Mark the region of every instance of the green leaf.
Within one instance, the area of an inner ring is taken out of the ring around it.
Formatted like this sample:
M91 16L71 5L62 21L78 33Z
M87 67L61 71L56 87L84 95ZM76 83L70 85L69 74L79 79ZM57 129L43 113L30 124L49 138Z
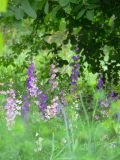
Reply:
M23 9L26 14L33 18L36 18L37 17L36 13L31 6L28 0L22 0L21 4Z
M94 15L94 10L88 10L86 13L86 18L91 21L93 21Z
M89 9L94 9L99 7L99 5L97 4L90 4L86 7Z
M55 18L57 13L61 7L59 5L55 7L54 7L51 13L52 18L54 19Z
M15 18L18 20L22 19L24 15L24 10L23 12L22 8L15 8Z
M77 19L81 18L84 14L86 10L87 9L82 9L78 14L76 18Z
M63 7L67 6L69 4L70 0L58 0L59 4Z
M7 4L8 0L0 0L0 12L6 12L7 6Z
M45 14L48 14L49 8L49 4L47 0L44 10Z
M2 56L3 46L3 42L2 33L0 33L0 56Z
M65 19L62 18L60 22L59 28L59 32L60 31L62 32L66 30L66 23Z
M71 3L79 4L79 1L77 0L70 0Z
M18 66L20 66L24 63L25 59L27 56L26 52L23 52L25 53L21 53L15 60L14 58L14 64Z
M70 5L67 5L67 6L63 8L67 14L70 14L71 13L71 9Z

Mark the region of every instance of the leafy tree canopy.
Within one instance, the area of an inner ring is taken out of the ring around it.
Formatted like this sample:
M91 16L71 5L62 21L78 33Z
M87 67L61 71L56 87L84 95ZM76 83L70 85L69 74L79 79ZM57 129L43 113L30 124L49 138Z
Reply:
M84 49L81 55L81 74L84 67L84 63L87 62L90 70L94 73L99 72L104 73L105 77L118 83L120 64L120 53L119 55L120 47L120 0L108 0L110 1L102 0L8 0L8 8L6 13L1 13L0 18L1 26L4 36L5 42L9 34L9 26L16 28L21 30L21 34L13 36L12 44L9 44L12 49L12 53L8 57L4 55L0 57L0 64L6 65L13 64L14 59L18 57L23 50L28 49L27 52L26 61L31 60L36 55L40 54L39 50L48 50L48 53L53 53L55 60L62 65L64 64L68 64L66 60L59 58L59 53L62 49L62 47L70 43L71 45L71 50L75 50L76 46L80 48L80 50Z

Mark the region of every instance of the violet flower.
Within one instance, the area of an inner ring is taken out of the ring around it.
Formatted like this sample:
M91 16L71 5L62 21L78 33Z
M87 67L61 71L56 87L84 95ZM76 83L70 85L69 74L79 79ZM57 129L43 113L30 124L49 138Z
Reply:
M98 81L97 87L99 90L103 89L103 83L104 85L103 79L103 75L101 75L99 80Z
M46 94L45 95L42 91L38 91L38 98L39 106L39 110L45 112L47 109L47 102L48 98Z
M78 56L73 56L72 58L74 61L74 65L72 65L73 67L72 72L70 78L70 82L72 86L72 87L71 91L76 90L78 77L79 75L79 68L80 66L78 62L77 63L78 59L79 61L80 55L76 55Z
M27 73L28 74L27 83L27 88L28 94L32 97L36 97L37 95L38 88L36 84L37 80L36 76L35 78L34 75L34 65L32 62L31 66L29 66Z
M99 100L99 102L98 103L100 107L104 107L108 108L110 105L110 100L108 98L104 100Z
M112 98L113 102L114 101L118 100L118 97L116 93L114 92L116 91L111 91L107 96L108 98Z
M65 93L63 89L60 93L60 97L61 103L65 106L68 104L66 99L65 98Z
M30 108L30 102L28 101L26 96L24 96L24 102L22 108L22 116L25 122L29 121L28 120L28 113L30 110L29 106Z
M77 46L75 50L78 51L81 49L78 47Z

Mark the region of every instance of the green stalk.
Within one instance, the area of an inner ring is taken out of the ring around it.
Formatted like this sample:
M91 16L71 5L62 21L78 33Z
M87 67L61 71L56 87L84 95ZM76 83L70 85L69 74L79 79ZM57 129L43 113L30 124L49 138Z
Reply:
M69 131L68 122L66 114L63 108L61 107L62 112L64 119L66 131L66 134L68 143L68 147L71 152L70 138L69 133Z
M52 150L50 158L50 160L54 159L53 158L55 148L54 143L54 133L53 131L52 142Z
M87 124L88 130L89 139L88 144L88 152L91 153L91 151L89 149L91 145L91 139L90 126L89 118L87 113L86 108L84 104L81 92L80 93L80 99L81 103L85 116Z
M89 118L85 107L81 93L80 94L80 99L82 106L85 116L88 127L90 128Z

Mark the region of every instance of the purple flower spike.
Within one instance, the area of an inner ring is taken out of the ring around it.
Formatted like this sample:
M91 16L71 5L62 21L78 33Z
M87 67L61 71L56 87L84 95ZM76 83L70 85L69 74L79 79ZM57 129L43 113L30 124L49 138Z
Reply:
M78 68L80 67L80 64L78 63L76 63L75 67Z
M24 96L23 99L25 102L27 100L27 96Z
M108 98L109 97L113 98L111 99L115 101L118 100L118 97L116 93L114 92L116 91L112 91L108 94Z
M80 59L80 55L76 55L78 56L74 56L71 58L75 61L78 61Z
M53 64L51 64L50 69L50 74L49 72L50 77L49 82L51 86L52 91L53 90L57 89L58 85L57 74L59 70L57 69L59 68L55 68L57 67Z
M28 101L26 96L24 96L23 100L24 98L24 102L22 108L22 116L25 122L28 122L28 113L30 110L29 106L30 108L30 102Z
M47 99L48 99L47 95L41 92L40 92L38 96L39 106L40 111L46 111L47 109Z
M78 57L74 56L71 58L75 61L78 59L76 58Z
M71 91L77 90L75 89L77 85L77 82L79 74L79 68L80 66L78 62L76 62L80 57L80 55L76 56L73 56L72 59L74 60L72 72L70 78L70 82L72 86L73 90L72 88Z
M81 49L78 47L77 46L76 51L79 51Z
M110 100L108 98L104 100L99 100L98 103L100 107L104 107L108 108L110 105Z
M38 79L34 77L34 65L32 62L31 66L28 67L28 72L27 70L28 77L26 81L27 81L27 88L28 94L32 97L36 97L37 96L38 88L36 84L37 80Z
M6 112L6 116L7 126L9 130L10 130L13 125L15 121L15 119L17 115L21 115L21 108L20 104L22 103L20 100L16 99L16 95L14 89L13 91L12 89L7 92L8 93L7 102L5 106Z
M80 55L77 55L77 59L81 58L80 57Z
M97 87L99 90L103 88L103 83L104 85L103 78L103 77L102 74L98 82Z

